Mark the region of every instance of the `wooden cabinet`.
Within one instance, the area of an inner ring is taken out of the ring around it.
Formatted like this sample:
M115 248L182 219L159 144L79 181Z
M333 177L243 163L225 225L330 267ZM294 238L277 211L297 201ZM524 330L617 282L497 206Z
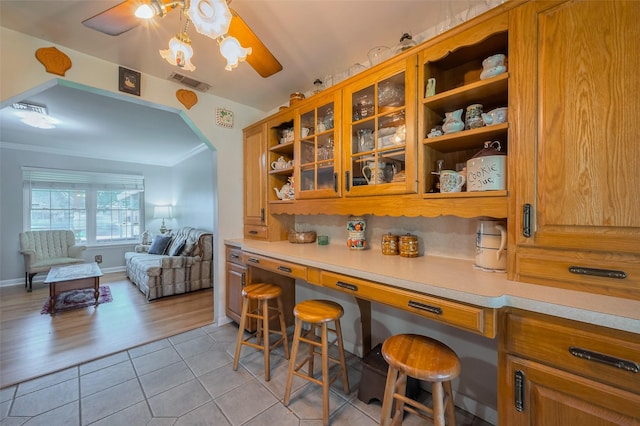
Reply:
M417 55L413 55L388 64L355 80L343 89L344 106L342 116L345 122L343 128L343 151L346 197L416 193L417 160L416 145L416 91L417 76L416 67Z
M578 322L509 308L502 311L500 317L499 372L499 395L498 402L499 424L518 426L532 425L549 426L562 426L570 424L591 425L640 425L640 339L634 334Z
M286 172L290 177L294 170L278 170L279 174L270 174L271 162L276 161L280 155L285 155L290 152L289 157L293 158L293 142L280 145L275 139L280 140L281 129L272 121L263 121L244 129L243 135L244 183L244 236L247 238L268 240L271 241L287 239L287 231L291 218L272 216L269 206L270 200L277 199L273 187L281 188L282 183L286 181ZM281 150L273 149L274 145Z
M295 159L298 163L296 170L296 199L325 198L341 197L341 139L342 117L341 90L329 90L315 97L313 101L299 108L296 133L297 139Z
M636 170L640 160L640 71L640 50L637 45L640 35L640 1L588 1L564 2L531 2L512 10L510 26L509 49L517 54L510 56L509 103L510 139L518 141L509 147L510 179L514 180L509 216L509 240L516 245L510 248L510 279L640 300L640 218L637 192L640 187L640 175Z
M471 216L481 210L494 217L507 217L507 187L501 190L465 192L440 193L437 187L439 162L442 170L463 170L468 160L483 149L484 143L497 141L501 151L506 154L509 150L508 135L509 122L476 127L448 133L438 136L430 135L430 130L442 125L446 114L462 109L462 120L467 121L467 106L478 104L487 112L499 107L507 107L509 98L508 85L510 75L509 71L490 77L481 78L482 64L486 58L499 54L505 55L508 61L511 50L508 43L509 25L508 13L503 13L454 34L438 43L427 47L420 52L419 95L420 102L419 127L419 137L422 145L421 192L425 198L435 203L440 202L444 205L456 205L456 211L460 210L460 215ZM430 80L435 89L428 90Z
M226 315L237 323L240 323L243 302L242 289L250 279L247 266L242 262L242 250L228 245L225 247L226 255ZM256 323L255 319L249 319L246 330L251 332L256 330Z

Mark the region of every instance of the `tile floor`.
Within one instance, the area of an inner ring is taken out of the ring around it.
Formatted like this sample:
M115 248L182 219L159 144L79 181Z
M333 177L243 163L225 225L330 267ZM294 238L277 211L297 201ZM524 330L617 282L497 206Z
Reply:
M238 327L234 324L227 324L219 327L213 324L26 382L0 390L0 425L132 425L162 426L167 425L242 425L313 426L322 424L322 395L320 386L295 377L289 407L282 404L288 365L280 347L272 353L272 373L270 382L264 382L263 354L244 345L238 371L231 370ZM376 400L367 405L357 398L361 367L359 358L349 354L347 358L351 393L344 396L341 380L334 382L330 397L331 425L375 425L379 423L380 405ZM489 424L461 410L457 410L457 425L485 426ZM424 424L415 416L407 415L404 425Z

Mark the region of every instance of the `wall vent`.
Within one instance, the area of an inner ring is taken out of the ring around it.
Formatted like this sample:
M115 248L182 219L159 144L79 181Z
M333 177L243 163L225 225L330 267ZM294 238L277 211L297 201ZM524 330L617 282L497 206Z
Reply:
M182 84L188 87L199 91L204 92L208 91L211 87L209 84L202 82L196 80L180 74L174 72L169 76L169 80L177 82Z

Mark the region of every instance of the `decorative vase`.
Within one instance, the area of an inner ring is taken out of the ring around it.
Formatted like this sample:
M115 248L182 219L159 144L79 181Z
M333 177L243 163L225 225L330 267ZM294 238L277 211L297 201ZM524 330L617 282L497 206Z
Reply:
M462 117L463 109L459 109L454 111L445 113L445 119L443 124L442 129L444 133L452 133L460 131L464 129L465 125L463 121L462 122Z

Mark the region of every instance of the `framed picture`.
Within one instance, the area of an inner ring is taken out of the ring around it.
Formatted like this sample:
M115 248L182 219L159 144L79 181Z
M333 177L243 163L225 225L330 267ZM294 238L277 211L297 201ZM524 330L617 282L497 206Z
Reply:
M229 110L222 108L216 108L216 124L223 127L232 128L233 126L233 112Z
M140 96L141 73L121 67L119 67L119 89L120 91L138 96Z

